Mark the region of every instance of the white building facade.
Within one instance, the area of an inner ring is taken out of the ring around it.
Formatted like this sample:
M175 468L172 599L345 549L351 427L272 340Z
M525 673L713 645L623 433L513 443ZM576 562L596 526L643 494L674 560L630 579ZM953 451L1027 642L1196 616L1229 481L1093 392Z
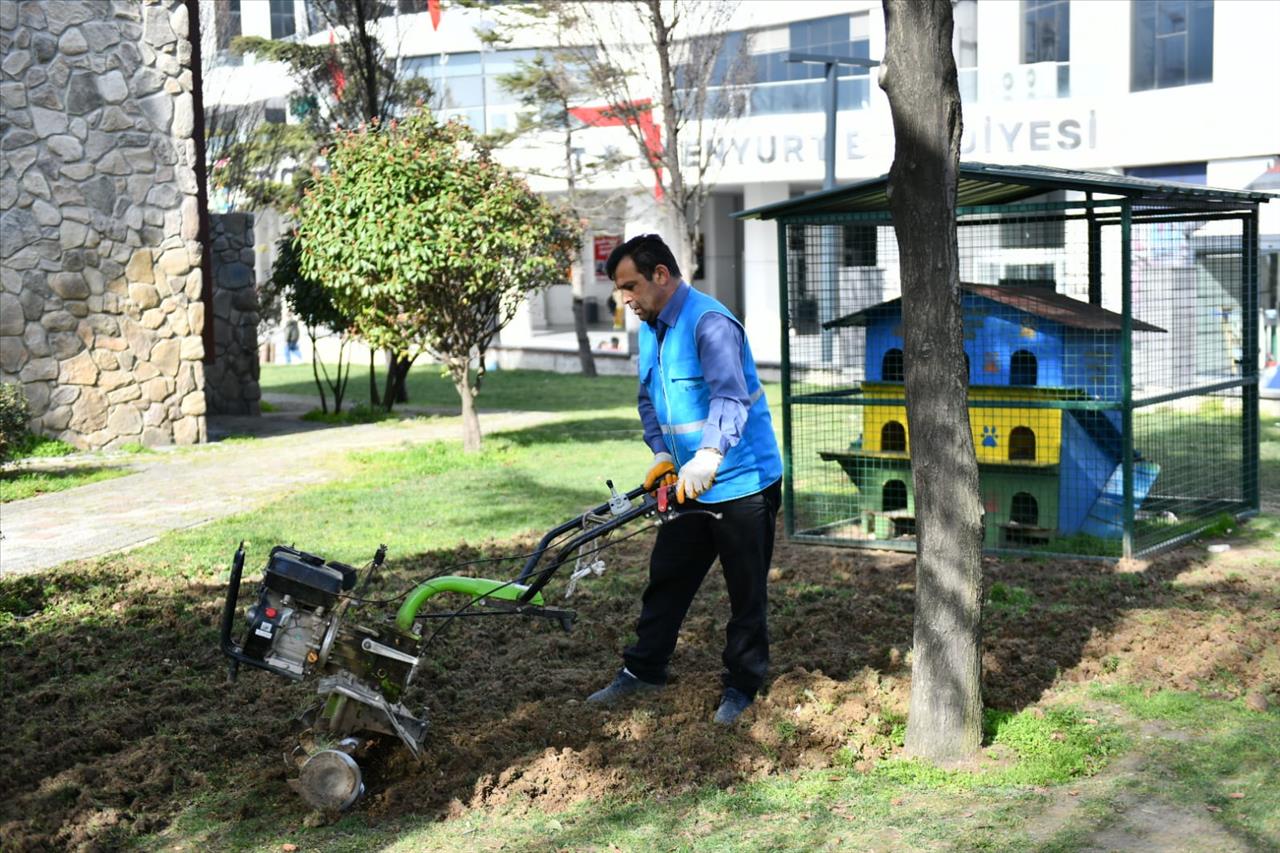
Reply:
M1280 161L1280 3L1275 0L957 0L955 48L963 99L962 159L1001 164L1029 164L1153 177L1232 189L1246 189ZM886 47L881 3L868 0L796 0L771 3L741 2L725 26L750 50L752 71L742 116L725 125L712 148L714 189L704 213L704 238L695 285L720 299L745 320L757 361L767 366L780 358L777 238L773 222L738 222L730 214L818 189L823 179L825 126L822 68L785 62L788 51L882 58ZM545 36L530 28L515 30L503 49L488 48L478 33L503 26L501 6L476 11L444 3L437 28L423 0L391 0L397 13L383 20L384 43L395 47L402 70L432 79L440 115L462 117L482 132L514 129L519 106L498 80L547 44ZM612 284L594 274L594 259L620 238L663 228L661 212L653 202L653 177L647 166L635 161L595 180L590 189L616 198L610 213L595 223L584 253L591 340L604 351L626 353L628 335L614 328L606 303ZM838 184L887 173L894 153L889 103L870 72L849 67L839 81L835 171ZM576 359L553 356L554 351L574 351L568 283L534 296L502 336L499 358L506 365L576 368ZM241 31L322 40L327 35L306 30L317 19L307 0L217 0L238 9ZM282 68L248 65L205 76L227 90L227 101L266 92L282 108L289 95ZM529 172L555 172L558 157L552 140L518 140L505 151L508 164ZM636 153L635 143L621 128L584 128L576 134L585 159L617 150ZM1280 201L1265 206L1261 231L1264 252L1280 245ZM1278 305L1275 254L1259 269L1263 308ZM534 177L533 184L548 193L563 189L562 181ZM643 34L618 34L619 40L644 38Z

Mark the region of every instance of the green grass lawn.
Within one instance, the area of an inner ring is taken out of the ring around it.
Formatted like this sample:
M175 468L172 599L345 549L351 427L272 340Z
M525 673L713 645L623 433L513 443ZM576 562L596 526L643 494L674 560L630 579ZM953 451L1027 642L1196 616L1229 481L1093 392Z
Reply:
M623 407L634 408L638 386L635 376L602 376L588 378L581 375L529 370L495 370L486 374L476 403L480 408L549 411L597 411L603 408ZM442 407L455 411L459 406L458 396L451 381L442 376L437 365L416 365L410 372L408 380L409 406ZM283 393L313 397L319 400L310 365L262 365L260 383L263 393ZM344 409L357 404L368 404L368 367L354 366ZM781 387L779 383L765 383L766 394L774 411L775 428L780 429ZM379 394L386 375L379 370Z
M247 539L249 578L255 576L271 546L281 542L362 566L380 542L389 544L386 594L443 564L484 554L519 552L529 538L605 499L607 478L623 489L636 485L651 461L634 408L635 379L570 377L514 371L489 376L481 406L560 410L556 423L486 435L483 453L468 455L453 440L349 456L341 480L293 494L259 510L170 534L145 547L23 578L0 580L0 654L39 676L19 683L11 668L0 683L0 712L13 721L7 736L45 761L45 751L70 753L64 764L5 796L0 828L74 813L81 846L118 849L370 850L762 850L833 849L1075 850L1122 819L1125 812L1154 801L1195 804L1209 825L1258 850L1280 845L1280 713L1248 711L1242 701L1150 683L1066 684L1034 707L989 711L984 752L975 768L940 771L892 756L860 769L832 743L833 766L673 788L654 787L638 772L635 785L558 810L524 799L493 806L458 805L451 816L421 812L411 803L380 811L375 801L329 824L308 820L285 786L277 735L307 693L256 673L227 688L215 640L220 601L235 544ZM546 703L569 701L555 687L554 674L581 666L583 633L559 642L524 626L487 638L502 663L543 652L556 656L523 672L548 679ZM613 570L594 588L618 597L617 613L596 616L603 643L621 646L632 623L643 562L632 572ZM992 585L987 610L996 621L1034 618L1055 604L1025 585ZM794 724L780 716L767 730L728 733L715 747L756 756L797 735ZM601 748L638 738L666 721L638 711L609 722ZM307 366L263 368L263 389L313 393ZM785 582L771 593L778 617L789 607L852 606L848 596L791 596ZM413 401L449 400L449 384L419 368ZM1280 432L1264 423L1263 483L1276 481ZM1189 589L1171 618L1182 619L1213 606L1210 590ZM885 752L901 744L901 717L880 720ZM481 567L475 574L510 578L515 562ZM1280 674L1274 649L1261 649L1256 664ZM20 717L8 705L17 695L39 710ZM1244 636L1259 626L1232 623L1229 608L1219 617ZM837 555L820 565L837 588ZM802 614L778 624L803 631Z
M33 470L17 468L0 472L0 504L24 499L46 493L62 491L102 481L124 476L132 472L126 467L77 466L57 469Z
M127 475L130 471L127 467L116 466L69 465L61 468L30 469L23 467L13 467L0 473L0 504L32 497L40 494L62 491L97 482ZM77 454L77 448L61 440L27 434L14 450L11 457L15 460L52 458ZM144 452L143 447L129 447L129 452Z
M603 406L634 405L637 383L634 377L616 376L584 377L578 374L562 374L546 371L516 370L512 371L492 370L485 375L477 402L481 408L553 411L593 411ZM443 376L436 365L421 364L413 366L408 377L409 405L455 409L459 407L458 395L451 381ZM262 365L260 384L264 393L285 393L318 397L311 365ZM369 402L368 366L352 367L348 394L343 406ZM378 370L379 394L385 381L385 372Z

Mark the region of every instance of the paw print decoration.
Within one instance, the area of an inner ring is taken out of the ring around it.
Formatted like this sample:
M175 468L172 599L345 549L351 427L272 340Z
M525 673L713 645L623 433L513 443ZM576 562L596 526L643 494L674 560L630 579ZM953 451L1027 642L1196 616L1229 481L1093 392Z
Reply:
M981 442L982 446L994 448L998 446L997 429L993 426L983 426L982 431L982 437Z

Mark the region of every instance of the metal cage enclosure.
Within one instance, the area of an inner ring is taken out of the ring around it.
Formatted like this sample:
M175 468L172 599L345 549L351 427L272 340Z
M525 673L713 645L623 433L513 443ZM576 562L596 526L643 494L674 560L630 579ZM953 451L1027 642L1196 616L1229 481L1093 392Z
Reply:
M1238 517L1258 510L1258 205L1265 195L1058 169L961 163L957 220L970 424L979 465L986 549L994 552L1109 557L1142 556L1184 541L1227 514ZM906 406L898 248L888 207L887 176L742 212L739 217L777 220L781 299L785 523L788 535L801 541L914 551L916 527Z

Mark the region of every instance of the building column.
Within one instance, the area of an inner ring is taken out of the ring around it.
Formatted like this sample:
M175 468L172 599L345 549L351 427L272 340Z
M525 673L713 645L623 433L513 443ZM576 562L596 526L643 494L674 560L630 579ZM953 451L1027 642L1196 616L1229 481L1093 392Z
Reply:
M777 364L781 358L781 340L779 294L777 222L770 220L748 220L744 222L743 247L743 303L744 322L755 360L762 363ZM743 200L744 210L789 199L789 185L785 183L749 184L743 187Z

